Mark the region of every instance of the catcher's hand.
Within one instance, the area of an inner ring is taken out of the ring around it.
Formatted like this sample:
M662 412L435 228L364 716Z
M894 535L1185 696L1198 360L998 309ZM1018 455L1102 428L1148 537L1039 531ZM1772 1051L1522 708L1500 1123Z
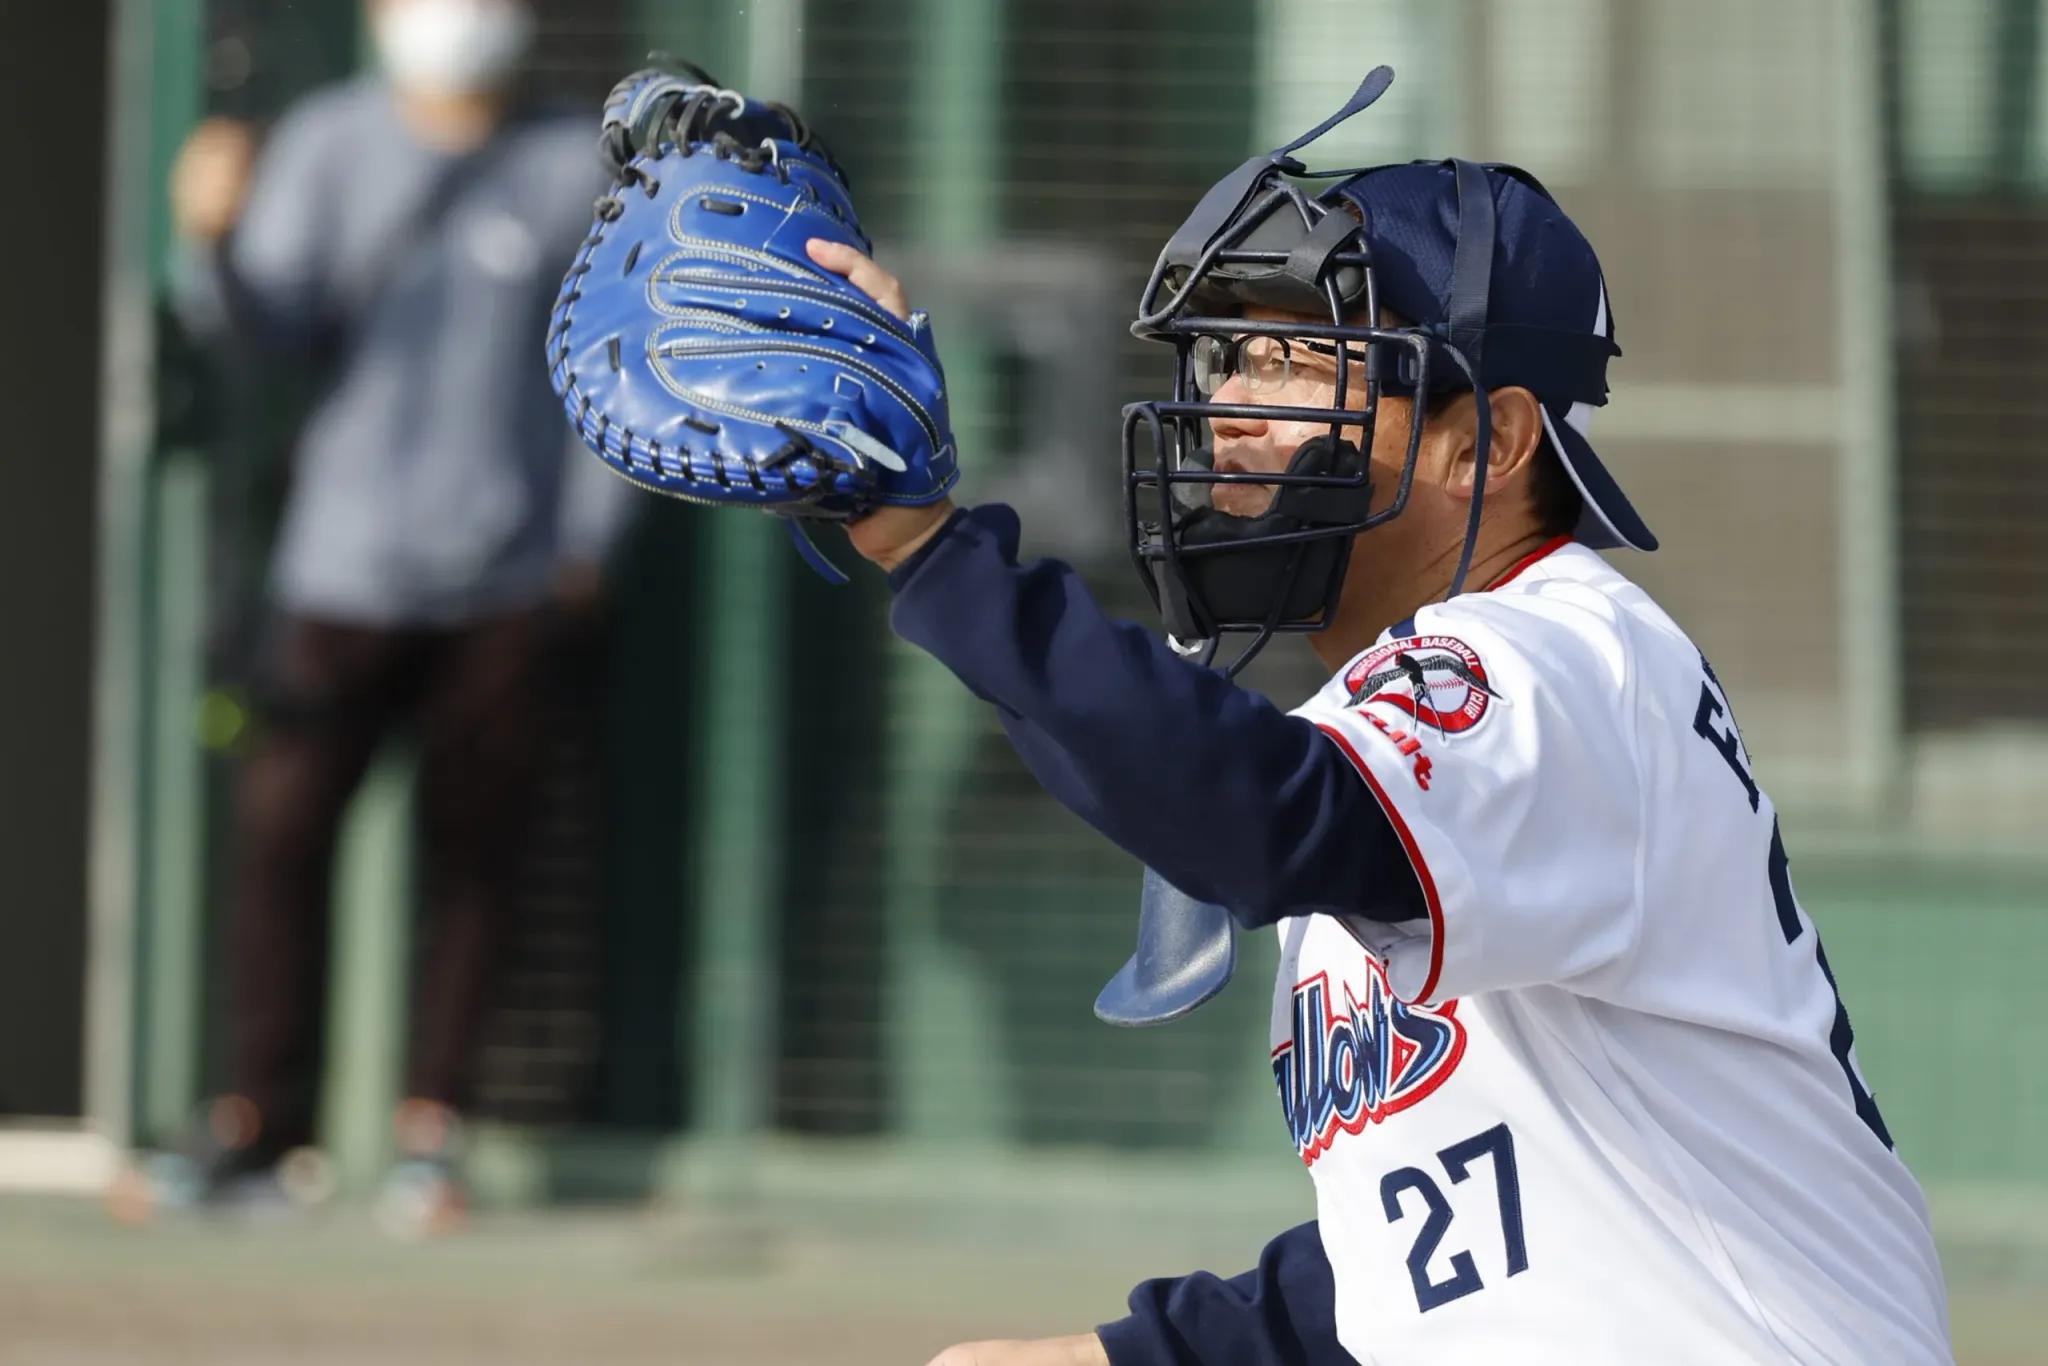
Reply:
M938 504L958 476L942 375L924 314L897 315L902 295L877 301L839 270L822 268L807 246L813 239L868 254L842 175L792 110L747 99L692 70L639 72L620 83L607 103L601 145L618 178L568 273L547 334L550 375L580 436L614 470L649 490L702 503L748 505L795 516L849 519L877 507Z
M887 572L914 555L950 516L953 506L950 499L941 497L937 502L912 506L879 506L847 525L850 542L861 555ZM815 238L806 247L812 259L825 268L843 276L898 318L907 320L911 315L906 293L899 279L850 246Z

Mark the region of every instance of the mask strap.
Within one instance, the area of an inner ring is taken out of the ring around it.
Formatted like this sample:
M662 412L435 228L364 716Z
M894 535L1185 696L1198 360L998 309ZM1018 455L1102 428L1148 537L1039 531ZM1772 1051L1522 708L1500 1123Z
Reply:
M1317 125L1271 153L1269 159L1276 161L1314 141L1377 101L1393 83L1394 73L1391 67L1383 65L1374 68L1366 75L1344 106Z
M1475 448L1475 485L1463 545L1446 600L1462 594L1475 550L1480 525L1490 454L1492 432L1489 395L1479 384L1476 366L1454 347L1443 347L1443 353L1462 369L1473 385L1477 428Z
M1487 322L1495 238L1495 212L1489 179L1484 168L1468 161L1454 160L1459 212L1458 235L1453 259L1446 318L1449 340L1463 354L1476 386L1483 367L1483 346Z
M1374 103L1391 86L1394 72L1384 64L1369 72L1342 108L1305 133L1269 153L1249 158L1211 187L1165 245L1154 271L1155 284L1169 264L1192 262L1187 283L1167 305L1140 314L1137 327L1155 325L1179 306L1201 275L1225 227L1241 217L1248 223L1262 216L1260 211L1240 214L1272 173L1304 174L1306 169L1289 155ZM1145 298L1152 298L1152 285L1148 285Z
M1476 426L1475 484L1463 546L1447 598L1461 594L1476 546L1490 461L1491 427L1490 399L1481 379L1496 229L1495 214L1489 178L1484 167L1460 159L1452 161L1458 195L1459 223L1447 304L1448 354L1469 380L1474 393Z
M1362 224L1340 210L1326 209L1320 219L1291 251L1282 269L1283 274L1298 285L1311 290L1321 289L1327 283L1324 277L1331 258L1362 233ZM1341 302L1333 305L1333 318L1341 315Z
M1198 287L1216 257L1250 232L1273 208L1290 196L1285 186L1268 189L1240 218L1236 212L1244 203L1243 195L1217 211L1217 221L1212 227L1200 222L1211 212L1211 199L1230 182L1219 182L1169 243L1155 268L1132 331L1154 326L1177 312ZM1155 286L1162 280L1169 261L1176 260L1185 240L1194 262L1181 286L1162 304L1144 312L1143 303L1155 297ZM1256 158L1245 163L1231 179L1246 171L1256 171L1255 182L1273 169L1267 162ZM1257 184L1252 183L1244 190L1247 196ZM1235 216L1236 227L1228 226Z

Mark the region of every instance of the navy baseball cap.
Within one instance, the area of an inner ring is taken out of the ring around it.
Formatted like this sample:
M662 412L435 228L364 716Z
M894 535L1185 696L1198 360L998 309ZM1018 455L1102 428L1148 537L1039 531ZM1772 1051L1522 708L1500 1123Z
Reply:
M1583 234L1534 178L1514 167L1489 165L1484 168L1494 207L1495 239L1479 378L1486 388L1520 384L1539 397L1550 442L1583 496L1584 511L1574 536L1591 547L1656 550L1658 542L1591 446L1588 433L1593 410L1607 402L1606 361L1620 353L1600 263ZM1377 167L1342 182L1332 191L1356 207L1365 226L1380 303L1413 325L1445 327L1460 218L1456 170L1441 160Z

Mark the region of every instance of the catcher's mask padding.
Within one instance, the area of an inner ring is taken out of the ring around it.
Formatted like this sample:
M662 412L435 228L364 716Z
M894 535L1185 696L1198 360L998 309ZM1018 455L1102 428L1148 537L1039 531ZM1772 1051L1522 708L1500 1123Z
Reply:
M1331 258L1355 241L1361 223L1347 201L1324 206L1321 218L1311 226L1288 202L1277 205L1242 235L1230 257L1212 261L1186 296L1186 310L1198 314L1230 314L1249 304L1309 315L1327 315L1330 306L1324 280L1333 288L1347 311L1365 302L1365 272L1359 265L1338 263L1332 268ZM1178 292L1198 263L1193 255L1183 260L1170 253L1164 279L1168 289ZM1272 260L1239 259L1238 254L1277 257Z
M1255 517L1235 516L1188 498L1185 486L1174 493L1186 510L1177 521L1180 580L1164 559L1153 561L1152 571L1168 633L1183 641L1209 638L1219 621L1270 620L1277 625L1312 620L1325 608L1330 584L1340 579L1349 560L1350 538L1333 536L1290 542L1273 539L1317 526L1364 521L1370 487L1343 490L1295 486L1279 488L1267 510ZM1359 449L1350 442L1317 435L1296 450L1285 473L1355 478L1364 467Z

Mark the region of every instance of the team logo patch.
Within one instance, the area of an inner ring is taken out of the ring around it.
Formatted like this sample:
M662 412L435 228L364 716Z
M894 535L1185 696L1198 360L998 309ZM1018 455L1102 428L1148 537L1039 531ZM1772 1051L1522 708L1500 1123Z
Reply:
M1382 964L1368 956L1362 996L1348 981L1334 988L1326 971L1295 985L1292 995L1292 1037L1273 1051L1272 1064L1280 1101L1298 1154L1310 1166L1343 1134L1355 1134L1422 1101L1449 1078L1465 1052L1466 1031L1456 1016L1456 1000L1434 1007L1404 1004L1389 989Z
M1476 727L1494 702L1503 700L1488 680L1486 670L1477 652L1458 638L1441 635L1426 635L1387 642L1359 659L1344 676L1350 707L1383 701L1446 736Z

